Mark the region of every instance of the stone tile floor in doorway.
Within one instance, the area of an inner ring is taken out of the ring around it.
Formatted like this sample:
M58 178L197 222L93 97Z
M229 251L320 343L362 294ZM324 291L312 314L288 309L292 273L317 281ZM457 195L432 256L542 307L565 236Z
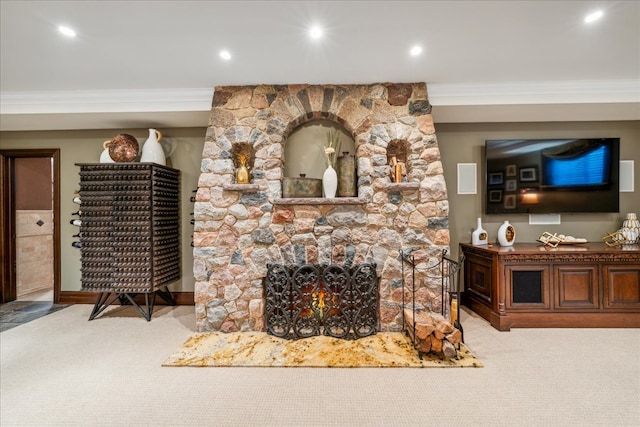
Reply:
M55 304L45 301L14 301L3 304L0 304L0 333L49 314L70 306L63 304Z

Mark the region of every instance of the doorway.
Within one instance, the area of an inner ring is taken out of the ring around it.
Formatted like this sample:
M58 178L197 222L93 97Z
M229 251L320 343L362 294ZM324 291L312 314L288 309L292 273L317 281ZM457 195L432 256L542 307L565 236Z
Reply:
M0 304L39 293L52 291L52 303L57 304L60 298L61 283L60 258L60 190L59 149L26 149L24 150L0 150L0 169L1 191L0 200L1 212L0 219L2 243L0 247L3 261L0 273L2 283L0 287Z

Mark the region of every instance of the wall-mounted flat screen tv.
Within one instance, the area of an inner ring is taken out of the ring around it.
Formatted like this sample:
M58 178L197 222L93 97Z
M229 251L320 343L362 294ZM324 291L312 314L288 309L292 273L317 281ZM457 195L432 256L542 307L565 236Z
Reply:
M583 138L579 139L551 139L489 140L485 141L486 192L485 207L486 214L502 214L531 213L535 214L556 213L604 213L619 212L619 138Z

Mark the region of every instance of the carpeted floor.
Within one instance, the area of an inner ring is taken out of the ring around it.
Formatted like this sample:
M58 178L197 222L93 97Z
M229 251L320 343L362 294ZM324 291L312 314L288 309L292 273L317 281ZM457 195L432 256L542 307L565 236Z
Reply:
M195 333L196 313L193 306L157 306L149 323L131 306L109 308L95 320L88 321L93 305L80 303L0 333L0 426L57 426L126 427L132 426L177 427L390 427L440 426L473 427L616 427L640 425L640 334L638 329L578 328L513 329L509 332L496 331L482 318L463 309L461 315L466 344L484 365L481 369L393 369L365 368L347 369L226 367L214 368L167 368L160 365Z
M431 367L482 367L481 363L463 344L458 352L457 358L446 360L434 354L425 355L420 359L409 338L401 333L381 333L356 340L346 340L323 336L319 336L297 340L286 340L260 332L226 333L201 333L193 335L174 353L164 362L162 366L221 367L333 367L339 368L404 367L426 368Z

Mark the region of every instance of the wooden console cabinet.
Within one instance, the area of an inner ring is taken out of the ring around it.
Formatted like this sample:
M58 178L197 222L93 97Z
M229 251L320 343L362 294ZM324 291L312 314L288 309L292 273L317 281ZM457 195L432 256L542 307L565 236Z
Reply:
M465 256L463 304L487 320L498 330L507 331L514 327L640 327L640 246L635 245L613 248L601 243L590 243L575 245L565 245L552 248L532 243L522 243L509 247L491 246L477 246L462 243L460 247Z

